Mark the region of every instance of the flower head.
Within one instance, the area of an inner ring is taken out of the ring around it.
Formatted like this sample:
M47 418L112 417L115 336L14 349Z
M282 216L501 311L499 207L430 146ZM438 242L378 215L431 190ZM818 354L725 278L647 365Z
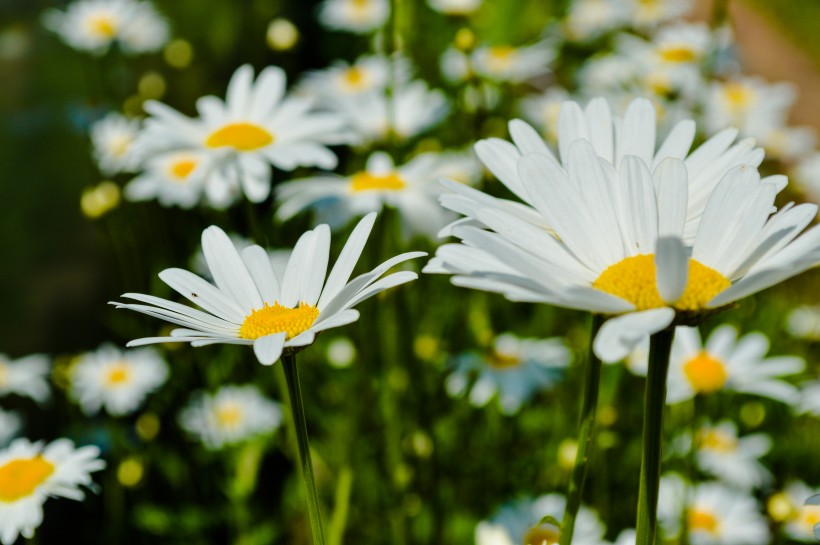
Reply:
M368 34L378 29L384 25L389 15L390 7L388 0L324 0L319 10L319 20L323 26L331 29L345 31L360 34Z
M49 358L43 355L31 355L15 360L11 360L6 356L0 353L0 396L15 394L31 398L37 402L42 403L49 399L51 394L48 379L51 367Z
M91 126L91 139L95 157L101 173L107 177L122 172L132 172L137 166L135 158L133 154L132 145L140 129L141 122L137 119L130 119L116 112L111 112Z

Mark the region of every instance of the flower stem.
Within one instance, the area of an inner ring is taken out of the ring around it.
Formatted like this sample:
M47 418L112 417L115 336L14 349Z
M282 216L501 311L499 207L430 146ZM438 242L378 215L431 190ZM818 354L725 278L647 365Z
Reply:
M595 428L601 369L601 360L596 357L592 348L595 337L603 322L603 316L595 314L592 318L585 379L581 412L581 418L578 442L578 449L569 487L567 504L561 525L560 545L568 545L572 542L576 517L580 507L584 485L588 471L589 461Z
M282 355L282 360L289 393L294 426L296 432L301 469L306 491L309 517L313 536L313 544L321 545L325 543L318 498L313 471L308 437L295 354Z
M645 403L642 448L642 458L640 474L637 519L637 534L636 545L654 545L655 541L657 521L657 509L662 448L663 421L666 398L666 386L671 348L675 329L667 329L650 336L650 347L648 369L645 391Z

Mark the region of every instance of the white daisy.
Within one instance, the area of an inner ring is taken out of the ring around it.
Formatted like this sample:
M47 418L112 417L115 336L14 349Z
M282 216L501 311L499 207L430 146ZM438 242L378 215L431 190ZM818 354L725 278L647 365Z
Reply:
M801 385L799 411L802 413L809 413L814 415L820 417L820 379L806 382Z
M690 544L695 545L765 545L771 542L767 524L759 509L756 500L747 493L715 482L689 485L677 474L668 474L661 479L659 494L659 506L658 517L667 538L678 538L681 531L681 514L686 513Z
M501 410L504 414L514 414L539 391L548 390L564 378L565 371L572 359L572 354L561 338L541 339L520 339L509 332L496 336L492 347L486 354L468 353L456 357L453 372L446 378L445 386L449 394L455 397L464 395L468 390L470 403L478 407L483 407L496 396Z
M744 135L758 137L764 137L769 131L781 129L785 126L789 112L796 99L795 85L785 82L770 84L758 77L741 77L729 81L713 83L704 105L704 116L709 132L715 132L728 125L738 127Z
M93 415L103 409L112 416L120 416L133 413L141 406L148 394L158 389L165 383L169 372L167 364L157 351L149 348L123 351L110 344L104 344L95 351L80 356L70 369L70 396L79 403L85 415Z
M146 53L156 51L165 45L169 37L169 29L167 21L158 13L150 2L133 0L76 0L69 4L65 12L54 9L48 10L44 15L44 23L46 27L58 34L65 43L76 49L102 55L115 43L127 54Z
M751 135L756 137L762 147L766 150L769 157L780 161L797 161L813 152L817 143L817 139L814 128L807 127L772 126L758 135Z
M811 202L820 202L820 152L815 152L801 159L794 167L793 176L797 182L797 187Z
M275 217L283 223L307 207L315 208L322 219L327 220L333 228L343 227L353 218L372 212L380 212L384 206L394 208L399 212L404 236L420 234L435 238L436 233L453 217L437 204L437 197L442 192L436 178L441 161L435 153L421 154L404 165L396 166L390 156L383 152L374 152L368 158L364 169L349 176L324 175L303 179L293 180L279 185L276 190L276 196L279 203Z
M671 352L667 399L667 403L678 403L699 394L707 395L721 391L726 391L764 396L795 406L800 400L799 390L793 385L781 380L782 377L803 372L805 361L796 356L765 357L769 347L769 341L764 334L757 332L749 333L738 339L736 329L730 325L722 325L713 331L704 346L697 328L677 327Z
M158 154L146 160L143 166L143 172L128 183L124 189L124 195L128 200L135 201L157 200L162 206L178 206L182 208L191 208L201 201L204 190L205 181L209 173L208 156L204 151L174 151ZM232 200L237 196L232 194L227 197Z
M296 244L283 277L276 278L267 253L259 246L246 247L240 255L224 231L212 225L202 234L202 245L215 285L183 269L166 269L158 275L165 283L205 311L149 295L128 292L122 296L145 304L112 303L118 307L131 309L183 326L172 331L170 337L153 337L131 341L128 346L167 342L189 342L194 346L224 343L231 344L252 345L259 362L268 365L273 364L285 349L298 350L313 343L316 333L356 321L360 315L352 307L386 289L414 280L417 276L416 272L402 271L379 278L398 263L426 255L423 251L405 253L388 260L369 272L349 280L375 221L376 214L369 214L356 226L336 262L326 277L331 232L327 225L321 225L303 235Z
M204 444L208 449L217 450L226 446L245 441L258 436L273 433L282 423L282 412L279 404L266 398L256 387L251 385L241 386L230 385L222 387L213 394L200 393L195 395L189 404L179 415L180 426Z
M631 19L632 23L638 28L644 29L651 28L663 23L681 18L689 13L692 6L691 0L631 0L631 6L632 12Z
M549 66L557 53L545 42L540 42L529 46L517 47L506 45L484 46L476 48L471 55L471 66L480 77L496 82L522 83L549 72Z
M558 520L562 519L566 504L565 496L558 494L548 494L537 498L517 500L504 505L490 518L477 524L475 535L475 545L543 545L543 543L558 543L561 531L553 525L539 523L544 517L551 516ZM605 528L594 511L582 506L578 512L572 541L573 545L604 545Z
M553 145L557 143L558 135L557 129L561 105L570 98L568 93L565 89L558 87L551 87L539 95L534 95L526 97L521 100L521 109L524 117L538 128L539 128L546 141Z
M28 397L39 403L47 401L51 395L48 379L50 372L51 364L49 358L43 355L31 355L15 360L10 360L5 354L0 354L0 396L12 394Z
M0 408L0 447L7 445L10 440L18 434L22 426L22 420L19 413L15 411L5 411Z
M283 278L292 250L290 249L269 249L267 252L274 274L278 278ZM200 248L195 252L190 261L193 272L209 281L213 280L204 252ZM247 248L254 245L251 240L234 232L228 234L230 240L240 253Z
M787 316L785 326L787 331L794 338L812 341L820 340L820 306L814 306L802 305L791 310Z
M563 22L565 33L570 40L581 41L586 41L597 37L604 33L622 26L628 22L630 17L630 7L627 0L573 0L569 6L569 10Z
M317 166L330 170L337 165L337 157L326 146L344 141L348 135L343 129L343 122L337 115L312 112L313 100L303 97L285 96L285 74L281 68L270 66L262 70L255 83L253 67L245 64L235 72L229 83L225 102L213 96L201 97L196 104L201 118L191 119L161 103L150 101L145 104L146 111L151 114L135 146L142 159L170 151L205 152L208 156L205 189L209 201L215 206L224 207L232 202L239 189L253 202L263 202L269 195L271 186L271 165L288 171L300 166Z
M472 14L479 9L482 3L482 0L427 0L428 6L435 11L448 15L457 16L467 16Z
M379 29L385 24L389 15L390 7L388 0L324 0L319 9L319 22L327 28L361 34L367 34Z
M390 59L382 55L363 55L350 65L344 61L338 61L326 69L309 72L302 78L298 88L300 92L325 100L332 100L339 95L359 95L375 92L385 92L390 82L391 73ZM393 76L398 83L404 83L409 80L411 69L409 61L402 57L393 61Z
M768 435L761 433L739 437L736 425L730 421L723 421L715 425L707 425L700 428L696 436L696 461L700 470L719 480L743 490L759 488L771 482L772 474L759 460L771 450L772 440Z
M808 499L820 493L820 488L812 488L800 481L791 481L782 492L775 495L781 498L788 507L788 511L783 530L788 537L797 541L806 542L815 542L815 528L820 522L820 505L814 504L806 504Z
M59 439L44 446L42 442L32 443L25 439L17 439L7 448L0 452L0 541L4 545L12 545L20 535L28 539L32 538L35 530L43 521L43 503L50 497L63 497L79 501L85 497L81 487L93 487L90 473L103 469L106 463L99 458L100 451L95 445L76 448L69 439Z
M546 303L613 316L602 326L593 348L603 361L621 360L647 334L664 329L676 320L685 323L820 264L820 225L797 237L816 215L816 205L787 206L772 216L775 195L787 184L784 176L761 179L755 168L743 165L725 171L741 158L762 159L747 141L727 150L736 133L729 131L708 141L684 161L695 132L693 123L680 122L656 153L654 111L649 101L636 100L626 113L616 140L606 103L595 100L588 105L586 115L576 104L562 110L559 134L560 163L532 127L518 120L510 124L516 146L501 140L479 142L475 150L486 166L516 195L528 204L498 199L459 184L444 183L451 194L441 197L442 205L466 216L447 230L464 243L443 245L424 271L451 274L456 285L503 293L509 300Z
M90 133L93 151L100 172L107 177L123 172L133 172L137 167L137 162L132 152L132 145L140 129L141 123L139 119L128 118L116 112L111 112L93 124Z

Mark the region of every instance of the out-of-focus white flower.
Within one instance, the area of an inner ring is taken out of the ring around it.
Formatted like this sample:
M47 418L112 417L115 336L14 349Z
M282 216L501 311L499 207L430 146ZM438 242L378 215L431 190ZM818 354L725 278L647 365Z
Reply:
M434 10L447 15L460 16L465 16L470 15L479 9L483 0L427 0L427 3L430 8Z
M797 187L806 195L808 199L814 202L820 202L820 152L816 152L802 159L796 166L794 170L794 176L797 182Z
M417 156L404 165L396 166L390 156L383 152L374 152L369 157L363 170L349 176L326 175L294 180L280 184L275 191L279 204L275 217L280 221L286 221L306 208L313 208L335 228L343 227L354 217L381 211L384 206L395 208L399 214L405 236L421 234L434 238L438 232L452 217L449 213L438 205L437 200L440 190L436 175L441 161L437 154L429 153Z
M531 545L547 543L558 543L560 536L560 529L550 524L538 525L545 516L550 516L558 520L562 519L566 504L565 496L558 494L548 494L534 499L526 498L510 502L504 505L490 518L479 523L475 531L475 545L516 545L520 544ZM603 545L605 528L594 511L582 505L578 513L572 541L573 545Z
M338 61L326 68L309 72L304 76L298 86L299 92L325 100L332 100L341 95L347 96L374 93L384 93L390 83L391 73L390 59L382 55L363 55L351 64L344 61ZM393 76L397 84L405 84L410 78L411 66L407 58L401 57L393 60Z
M564 31L569 39L577 41L586 41L597 37L609 31L625 25L629 20L631 12L628 0L573 0L564 22Z
M820 306L808 306L804 305L795 308L790 311L786 319L786 329L792 337L806 340L815 341L820 340Z
M0 396L15 394L31 398L37 402L42 403L49 399L51 394L48 382L51 364L49 358L43 355L31 355L11 361L5 354L0 354Z
M769 158L785 161L793 161L798 160L810 154L814 150L817 139L814 129L809 127L793 127L784 126L780 127L771 127L761 135L755 135L759 143L766 151Z
M345 368L350 366L355 360L357 352L355 345L348 337L337 337L330 341L327 346L327 360L333 367L340 368Z
M432 176L436 179L442 178L455 181L467 185L475 185L481 180L483 173L482 165L473 151L470 149L463 151L445 151L437 153L437 164Z
M635 27L642 29L650 29L667 22L678 19L687 14L691 8L692 0L631 0L630 7L632 11L630 20Z
M70 396L79 403L84 413L88 415L96 414L102 409L112 416L119 416L130 414L139 409L148 394L156 390L164 384L169 373L167 364L156 350L149 348L123 351L110 344L104 344L95 351L82 355L71 368Z
M58 34L65 43L76 49L102 55L115 43L127 54L147 53L159 50L169 40L169 27L167 21L158 13L150 2L133 0L75 0L63 11L53 9L44 13L44 23L46 27Z
M100 172L107 177L123 172L133 172L137 167L137 162L132 150L132 145L140 129L141 123L139 119L128 118L116 112L111 112L103 118L93 124L90 133L94 156L97 162Z
M749 493L715 482L710 482L694 485L688 484L678 474L667 474L661 480L658 507L658 517L666 537L673 539L680 535L682 513L686 515L690 542L694 545L767 545L770 541L768 526L755 499Z
M17 435L22 426L22 420L18 412L14 411L5 411L0 408L0 447L6 446L11 439Z
M492 348L486 354L468 353L455 357L453 372L447 377L445 386L451 396L461 396L469 391L469 400L474 406L482 407L496 397L500 408L505 414L514 414L537 393L551 388L564 377L565 370L572 359L572 353L560 338L542 339L520 339L509 332L496 336Z
M736 329L730 325L722 325L713 331L704 345L696 328L677 327L670 362L667 403L675 403L689 399L698 394L710 394L720 391L729 391L764 396L795 406L800 400L799 390L793 385L783 381L781 377L800 373L805 367L805 361L795 356L765 357L769 347L769 340L764 334L757 332L749 333L738 339Z
M274 432L281 424L282 414L279 404L264 397L256 387L251 385L239 386L232 385L222 387L213 394L200 393L194 396L189 404L179 415L180 426L210 449L215 450Z
M361 34L367 34L379 29L385 24L389 15L390 7L388 0L324 0L319 9L319 22L327 28Z
M476 74L491 81L498 82L523 83L537 76L543 75L549 72L549 65L555 56L555 52L548 43L543 41L532 45L520 47L515 47L508 45L482 46L475 49L471 56L471 65Z
M90 474L105 468L105 462L99 458L100 451L95 445L78 448L68 439L59 439L46 445L41 442L34 443L22 438L12 442L10 446L0 452L0 542L4 545L13 545L20 534L27 539L33 538L35 529L41 525L43 518L43 505L49 497L62 497L79 501L85 497L81 487L92 487L92 480Z
M163 207L177 206L188 209L199 203L203 195L206 179L209 173L209 158L207 153L196 150L176 151L160 153L144 161L143 172L128 183L124 189L124 195L128 200L135 201L157 200Z
M174 151L206 154L205 193L212 206L224 207L232 203L240 189L252 203L264 201L269 196L271 185L271 165L288 171L300 166L317 166L331 170L337 163L337 157L326 145L341 143L349 137L339 116L329 113L318 113L312 110L313 101L306 97L285 96L285 75L283 70L274 66L264 68L255 82L253 67L245 64L235 72L229 83L225 102L213 96L202 97L196 102L200 118L190 119L160 102L147 101L144 109L151 114L135 145L135 151L143 159Z
M566 101L570 99L570 95L565 89L558 87L551 87L541 94L525 97L521 102L521 106L522 112L525 118L539 128L546 141L554 145L557 143L558 135L558 122L561 105Z
M756 489L768 484L772 478L770 471L759 460L771 450L772 442L768 435L760 433L739 437L736 425L730 421L723 421L715 425L707 425L700 428L696 436L696 458L698 466L702 471L723 482L744 490Z
M801 398L799 406L799 411L805 413L809 413L814 415L820 417L820 380L807 381L801 385Z
M789 482L784 490L773 495L769 500L770 513L773 506L777 506L778 510L782 510L782 513L771 513L784 521L783 532L791 539L802 542L815 542L815 526L820 523L820 505L806 505L806 500L820 493L820 488L811 488L801 481L794 481Z
M637 534L634 529L626 529L621 532L616 539L613 545L636 545Z

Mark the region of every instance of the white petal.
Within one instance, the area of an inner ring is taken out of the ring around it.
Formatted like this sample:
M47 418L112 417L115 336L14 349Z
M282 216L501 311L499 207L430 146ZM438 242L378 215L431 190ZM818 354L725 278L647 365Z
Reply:
M218 288L239 303L246 314L262 306L262 301L251 276L230 239L224 231L215 226L210 226L203 231L202 238L202 249L210 271Z
M307 231L300 237L291 254L282 280L280 296L282 305L289 308L295 307L299 301L302 278L305 273L304 266L309 252L313 245L314 234L313 231Z
M320 310L324 308L329 301L333 299L346 284L364 248L374 224L377 214L373 212L364 217L357 225L351 234L329 274L323 290L317 304Z
M676 237L662 237L658 239L655 254L656 276L656 284L660 295L666 303L672 305L680 299L687 285L689 262L688 253L681 239Z
M279 282L274 273L269 256L263 248L257 245L252 245L242 250L241 256L258 290L263 301L270 305L277 301L279 297Z
M233 323L240 324L244 321L246 313L236 302L214 286L191 272L181 269L172 268L161 271L158 276L164 282L179 293L208 312Z
M673 321L675 314L674 310L670 308L657 308L644 311L629 313L607 320L600 329L593 343L594 353L603 361L609 363L619 361L626 357L647 335L653 334L669 326Z
M688 177L685 165L680 159L668 158L660 162L654 171L652 177L657 196L658 216L658 237L670 236L682 237L687 214L688 194Z
M306 269L304 272L302 279L301 293L300 300L305 302L311 305L315 305L319 298L325 279L329 257L330 241L330 231L328 225L322 224L314 229L314 238L312 248L312 254L308 255L305 264Z
M620 164L621 160L626 156L633 155L641 159L648 168L653 163L655 148L656 126L656 114L654 106L649 100L640 98L632 101L625 112L618 144L616 164Z
M271 365L278 360L282 352L285 340L286 333L280 332L255 339L253 346L254 352L257 357L258 361L264 365Z

